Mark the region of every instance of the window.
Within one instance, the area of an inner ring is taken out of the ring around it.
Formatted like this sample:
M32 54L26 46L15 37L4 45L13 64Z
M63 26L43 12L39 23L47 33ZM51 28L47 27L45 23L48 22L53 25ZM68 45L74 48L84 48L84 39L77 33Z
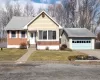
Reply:
M11 31L11 38L16 38L16 31Z
M84 40L80 40L76 41L78 40L73 40L72 43L91 43L91 41Z
M31 38L33 38L33 33L30 34Z
M49 29L48 33L48 37L49 41L51 39L56 39L56 31L50 31Z
M47 39L47 31L44 31L40 30L39 33L39 39Z
M46 39L51 40L57 39L56 38L56 31L48 30L50 31L44 30L46 31L40 30L39 31L39 39L42 40L48 40ZM48 34L48 35L47 36L47 34Z
M21 38L25 38L25 31L21 31Z
M39 39L43 39L42 36L43 35L41 29L39 32Z
M43 39L47 39L47 31L43 31Z

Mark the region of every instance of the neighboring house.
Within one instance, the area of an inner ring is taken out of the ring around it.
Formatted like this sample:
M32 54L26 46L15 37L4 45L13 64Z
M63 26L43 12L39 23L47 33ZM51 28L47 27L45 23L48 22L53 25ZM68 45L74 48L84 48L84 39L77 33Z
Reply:
M27 44L27 48L29 47L33 47L37 49L44 49L48 48L54 50L58 50L60 46L60 40L59 42L60 36L59 32L62 27L53 19L44 11L42 12L37 16L35 18L33 17L13 17L6 27L5 29L7 32L7 48L20 48L21 43L25 43Z
M74 49L94 49L95 47L95 37L96 37L92 32L85 28L64 28L62 35L61 42L61 44L65 44L69 47L67 48Z

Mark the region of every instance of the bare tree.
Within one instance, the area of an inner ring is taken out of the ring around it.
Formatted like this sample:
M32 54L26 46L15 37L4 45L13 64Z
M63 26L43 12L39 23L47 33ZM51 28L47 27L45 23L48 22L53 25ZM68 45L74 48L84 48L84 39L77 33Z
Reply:
M27 3L24 8L24 16L34 16L34 7L32 3Z
M83 2L83 6L80 6L80 23L79 23L81 27L85 27L90 30L91 30L92 26L92 22L94 22L99 13L100 13L98 9L100 7L100 3L99 0L84 0Z

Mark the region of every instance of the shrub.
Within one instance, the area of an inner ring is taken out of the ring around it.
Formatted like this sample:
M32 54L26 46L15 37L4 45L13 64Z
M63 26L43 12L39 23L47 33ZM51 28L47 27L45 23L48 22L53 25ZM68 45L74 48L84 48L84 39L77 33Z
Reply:
M76 56L70 56L69 55L68 60L72 61L76 60Z
M66 44L62 44L60 48L60 50L64 50L68 47L67 46Z
M62 46L61 45L60 50L64 50L66 49Z
M20 48L22 49L26 49L27 48L27 44L23 42L23 43L20 44Z
M47 46L45 50L49 50L49 46L48 48Z
M86 60L87 59L87 55L75 55L74 56L70 56L69 55L68 60L72 61L75 60Z
M75 59L80 60L86 60L88 56L84 55L79 55L75 57L77 58Z
M62 47L67 48L67 45L66 44L62 44Z

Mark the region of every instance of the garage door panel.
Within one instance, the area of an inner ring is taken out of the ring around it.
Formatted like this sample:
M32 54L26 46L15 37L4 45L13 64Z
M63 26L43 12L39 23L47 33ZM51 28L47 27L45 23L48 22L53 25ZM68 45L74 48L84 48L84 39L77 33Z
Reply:
M90 39L88 40L78 40L74 39L76 40L72 40L72 49L92 49L92 44ZM78 42L78 43L77 44L77 42Z

